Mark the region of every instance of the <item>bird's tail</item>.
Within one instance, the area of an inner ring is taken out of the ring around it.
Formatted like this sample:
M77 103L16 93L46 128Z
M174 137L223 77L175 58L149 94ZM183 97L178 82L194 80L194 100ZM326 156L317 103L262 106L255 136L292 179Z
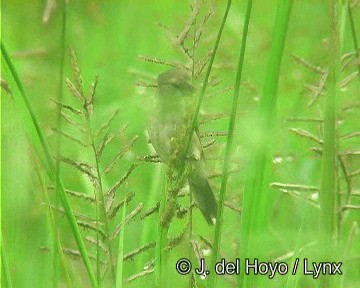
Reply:
M196 204L205 218L207 222L211 225L215 224L216 220L217 212L217 204L213 193L205 174L199 166L202 164L197 163L190 173L188 177L189 184L191 191L193 194L194 200Z

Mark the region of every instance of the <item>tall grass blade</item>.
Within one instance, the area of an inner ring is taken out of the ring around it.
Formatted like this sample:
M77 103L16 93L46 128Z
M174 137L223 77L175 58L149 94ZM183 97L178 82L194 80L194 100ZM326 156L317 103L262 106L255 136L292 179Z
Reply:
M354 49L356 54L356 58L358 59L358 64L359 78L360 80L360 49L359 44L356 33L356 30L354 17L351 5L352 0L348 0L347 3L348 12L350 24L352 38L353 38Z
M336 225L337 221L337 213L336 204L338 195L336 195L336 162L337 152L336 129L336 99L338 92L338 85L340 70L340 51L343 37L340 33L342 29L339 29L340 10L339 4L335 0L330 2L330 37L329 62L330 66L329 69L328 92L325 98L324 131L324 139L321 165L320 184L320 228L319 243L322 243L322 251L327 257L331 255L334 247L333 240L337 233ZM335 281L330 280L328 276L322 279L322 286L331 287L338 287Z
M231 5L232 0L228 0L226 8L221 24L219 31L218 31L216 40L211 55L204 79L203 84L200 91L199 96L194 114L192 120L191 124L188 138L186 143L186 147L184 155L188 155L189 150L191 145L191 141L193 133L197 125L197 121L201 106L205 93L209 80L210 75L215 58L218 49L222 34L227 18ZM182 166L185 167L185 165Z
M247 39L248 30L250 19L252 7L252 0L249 0L247 3L246 15L245 16L243 32L241 42L240 54L235 85L230 121L229 122L227 143L226 144L225 157L222 174L222 178L220 192L220 196L218 205L217 216L217 220L215 229L215 233L213 245L212 259L210 267L215 267L216 262L219 257L221 238L221 234L223 222L223 213L226 190L229 173L229 166L230 162L233 139L234 130L237 113L237 107L241 80ZM216 275L213 273L209 277L208 288L216 287Z
M336 117L335 113L336 105L337 85L339 77L340 58L339 49L339 34L337 14L337 6L333 0L330 7L331 12L330 19L331 23L330 27L331 39L331 44L329 57L330 63L328 87L328 92L325 99L324 130L324 137L320 185L320 206L321 214L320 221L322 237L329 245L333 236L335 236L335 226L336 220L335 205L336 199L335 178L336 172L335 168L336 154Z
M125 204L124 204L123 209L121 224L122 229L121 229L119 237L118 256L117 268L116 275L116 288L120 288L122 287L123 279L124 253L124 247L125 231L126 209L127 205ZM126 203L127 199L127 195L124 200L125 202L124 203Z
M62 23L62 28L60 37L61 51L60 63L59 72L59 87L57 101L62 104L63 100L63 92L64 72L64 68L66 33L66 4L65 0L61 1ZM56 229L56 225L54 225L54 230L52 234L54 238L53 241L53 264L53 282L54 280L53 287L58 287L59 269L59 251L62 251L62 249L59 245L58 234ZM56 175L55 179L60 179L60 159L59 157L61 149L61 136L57 133L56 146ZM62 115L61 117L62 110L62 106L57 104L57 129L61 131L62 123ZM60 200L59 197L60 193L59 188L59 184L57 180L55 184L56 190L56 206Z
M40 169L40 163L35 159L36 164L37 166L36 171L38 178L42 194L42 201L47 204L46 211L47 223L50 231L53 250L52 251L52 257L53 261L60 261L55 265L53 262L54 267L53 276L53 287L58 287L59 277L58 279L60 269L59 264L60 263L65 275L66 283L66 287L72 287L72 285L68 269L66 265L61 241L59 235L57 222L52 209L49 196L48 189L46 186L45 177Z
M274 116L277 103L277 91L281 64L292 3L292 0L280 0L273 30L272 41L271 47L259 109L257 115L255 131L258 135L257 141L250 156L250 160L243 199L243 209L241 226L240 230L241 236L241 257L242 259L254 256L255 249L260 243L255 242L262 237L256 237L257 234L264 233L267 229L267 220L270 214L271 202L271 196L269 192L269 179L271 159L271 152L270 147L272 133L270 132L274 126L275 114ZM240 287L252 287L254 278L249 275L245 277L243 273L240 282Z

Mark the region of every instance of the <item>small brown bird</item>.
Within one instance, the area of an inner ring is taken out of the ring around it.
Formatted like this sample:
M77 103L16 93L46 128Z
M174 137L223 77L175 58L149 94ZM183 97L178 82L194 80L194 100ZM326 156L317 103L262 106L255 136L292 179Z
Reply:
M156 94L154 109L150 122L149 134L152 145L165 164L169 165L175 154L172 150L174 146L173 140L182 137L184 129L187 129L191 120L193 107L192 95L194 91L193 87L190 83L189 78L184 71L177 69L171 69L159 75L157 80L158 84L158 90ZM217 204L213 193L206 176L205 169L204 155L198 133L193 133L191 145L186 160L189 167L188 178L190 189L193 194L194 201L209 224L214 224L216 220L217 210ZM174 144L185 147L187 139L182 139L181 143ZM173 167L178 170L181 167Z

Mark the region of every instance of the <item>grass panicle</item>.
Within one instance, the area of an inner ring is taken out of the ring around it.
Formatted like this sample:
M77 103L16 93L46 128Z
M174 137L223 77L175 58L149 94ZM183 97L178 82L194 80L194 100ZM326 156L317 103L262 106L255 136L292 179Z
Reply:
M97 129L94 123L94 108L96 91L99 81L99 76L95 77L90 87L88 95L84 95L84 85L79 64L74 50L70 48L69 51L74 81L76 84L68 85L69 91L75 98L76 105L63 104L66 107L71 107L71 111L82 111L68 116L72 118L76 116L76 123L84 127L84 133L74 136L67 134L70 140L74 139L84 144L83 146L88 149L91 160L75 160L65 156L61 156L61 160L75 169L86 177L90 182L95 196L78 195L80 194L73 191L69 194L80 200L85 198L92 205L96 213L96 221L89 222L82 220L78 220L78 224L85 229L95 232L96 238L89 235L85 239L92 239L95 241L87 241L96 246L97 281L99 285L104 285L103 281L108 270L111 274L109 281L115 285L122 285L122 278L120 279L120 273L118 269L122 270L122 258L119 258L117 269L115 266L115 255L113 249L113 241L119 236L124 237L123 231L125 227L119 223L113 231L111 222L115 221L120 210L126 210L126 206L134 196L131 192L127 198L117 203L116 193L129 177L138 165L138 162L133 163L123 177L120 177L108 190L104 186L104 181L108 181L106 178L108 173L119 166L119 162L134 145L139 136L134 137L130 144L121 149L108 164L104 164L103 155L117 136L111 131L113 122L119 114L119 110L117 110ZM142 202L134 210L123 217L126 225L142 210ZM126 126L120 131L120 135L123 136L126 128ZM67 79L67 83L72 83L70 79ZM82 214L77 212L79 217ZM101 263L108 263L105 266ZM120 244L124 240L119 240ZM121 250L124 246L122 243ZM102 251L106 251L105 255Z
M164 5L157 1L149 1L142 10L134 0L125 5L101 4L94 0L86 4L65 0L48 0L39 5L19 5L6 0L3 18L10 29L3 29L2 54L1 92L2 124L2 206L3 212L1 250L2 284L8 287L171 287L263 287L274 286L295 288L315 286L348 288L359 280L360 165L359 130L356 125L360 110L358 96L360 73L358 22L360 0L336 0L297 4L290 0L221 2L192 0ZM181 99L184 105L183 124L169 141L170 159L161 159L148 139L146 117L154 120L153 105L162 94L156 76L164 70L183 71L194 93ZM209 225L202 215L201 203L191 181L195 170L207 179L218 205L215 226ZM253 262L255 257L261 262L286 262L289 269L287 274L269 279L268 275L245 275L245 258ZM340 276L320 276L319 280L302 273L304 257L317 263L325 261L343 262ZM240 275L215 275L214 266L222 257L227 262L240 258ZM192 270L186 275L180 275L174 266L181 257L191 260ZM211 275L199 275L194 271L202 260ZM202 147L192 147L194 133ZM290 271L299 259L299 266L295 276ZM125 16L138 14L137 19Z
M41 127L31 105L22 83L10 58L2 41L1 44L1 51L6 63L10 70L20 92L23 101L26 107L28 115L31 117L32 124L36 132L35 136L32 128L29 133L32 140L36 137L35 141L40 141L42 149L45 155L48 175L52 182L57 183L57 187L60 194L61 201L70 224L73 235L75 239L85 265L92 287L97 287L96 278L92 268L88 254L72 209L66 194L64 187L60 178L56 179L56 169L51 154L50 149ZM36 145L35 148L40 149Z

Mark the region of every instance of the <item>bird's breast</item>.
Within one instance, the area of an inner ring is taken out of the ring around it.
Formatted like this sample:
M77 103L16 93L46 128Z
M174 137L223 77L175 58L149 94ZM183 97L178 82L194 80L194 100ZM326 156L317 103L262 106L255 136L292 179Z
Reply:
M157 119L153 119L150 124L149 131L150 140L155 150L164 162L168 162L171 156L172 152L172 147L175 142L179 141L178 137L180 132L182 129L184 123L169 119L159 118Z

